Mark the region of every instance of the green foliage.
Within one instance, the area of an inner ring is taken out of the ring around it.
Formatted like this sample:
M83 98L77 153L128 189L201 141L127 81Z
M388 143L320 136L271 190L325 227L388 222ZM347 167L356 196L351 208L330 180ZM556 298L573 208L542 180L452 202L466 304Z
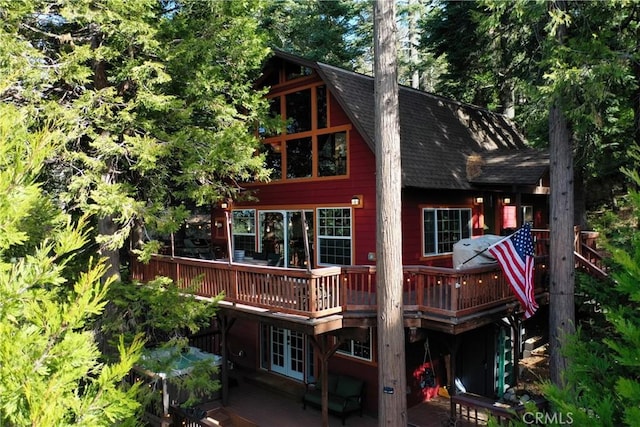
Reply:
M613 262L611 281L581 280L579 290L584 300L579 305L582 312L581 328L564 349L570 361L570 369L566 372L567 386L564 390L550 384L545 385L545 395L552 402L554 410L573 414L575 425L618 426L622 425L635 426L640 424L640 412L637 405L640 398L640 233L636 227L627 229L630 234L628 243L619 248L610 242L608 248ZM631 193L631 199L636 222L640 214L640 200L637 193ZM639 179L629 172L629 178L640 184Z
M624 191L627 183L619 168L632 164L625 147L639 144L638 120L640 108L636 95L640 82L640 75L637 69L637 30L640 19L636 5L632 2L565 2L567 9L564 13L552 7L553 2L535 1L520 1L442 2L432 1L430 12L423 19L422 49L446 60L447 72L435 88L439 93L502 112L511 104L515 107L515 119L531 143L537 146L547 146L549 133L548 116L550 103L562 97L562 108L570 123L576 171L586 181L587 203L611 203L614 191ZM562 44L556 43L555 36L559 24L565 24L568 32Z
M156 220L182 211L173 208L183 201L200 205L213 203L220 199L243 197L242 181L269 179L261 158L254 156L259 142L252 128L267 115L266 100L251 86L268 52L255 20L262 7L259 1L229 2L190 0L177 2L141 1L44 1L0 2L0 36L3 41L0 51L0 93L2 102L25 106L24 112L34 118L35 131L48 122L53 123L64 146L45 162L46 190L58 196L67 210L91 215L101 235L98 240L111 262L117 261L117 249L121 248L133 228L140 224L179 223L180 218Z
M147 347L153 347L182 338L189 333L193 333L206 326L215 314L215 308L222 295L212 301L197 300L193 294L193 289L198 286L198 281L185 288L181 287L167 278L160 277L143 285L131 283L116 283L111 286L109 296L113 308L102 317L101 325L104 333L109 337L116 337L123 335L128 342L139 335L145 336Z
M58 148L59 133L43 131L30 132L32 123L23 112L9 105L0 105L0 163L0 225L3 237L0 241L0 372L0 424L19 426L81 425L92 426L112 425L131 416L138 406L134 398L136 387L126 390L119 387L120 382L136 361L142 348L141 340L135 338L128 347L120 341L114 363L102 364L100 353L89 324L104 311L109 282L100 283L106 267L102 262L89 259L79 271L76 260L83 257L90 242L86 218L76 222L55 208L35 182L45 158Z
M307 0L302 1L284 0L285 1L268 2L267 7L261 16L261 25L268 33L270 46L313 60L319 61L349 69L355 68L357 58L361 56L371 44L371 39L358 36L360 18L370 6L367 2L348 0L333 0L329 1Z
M179 286L167 278L160 277L145 284L120 282L114 283L110 286L109 295L110 305L97 324L106 343L103 350L103 356L107 359L114 356L113 345L121 340L125 343L136 340L140 336L144 336L146 349L165 349L169 357L154 361L150 360L145 361L145 368L153 372L169 372L172 365L188 347L187 335L209 325L210 319L214 317L217 304L223 295L211 301L200 300L193 296L193 291L199 284L198 280L186 288ZM191 370L183 375L168 379L180 390L188 395L186 401L181 403L185 406L192 406L203 396L209 396L221 387L218 381L213 380L218 368L205 360L194 364ZM140 388L137 398L140 403L140 411L155 407L160 414L162 391L160 382L149 378L136 384L146 384ZM138 413L139 419L143 413Z

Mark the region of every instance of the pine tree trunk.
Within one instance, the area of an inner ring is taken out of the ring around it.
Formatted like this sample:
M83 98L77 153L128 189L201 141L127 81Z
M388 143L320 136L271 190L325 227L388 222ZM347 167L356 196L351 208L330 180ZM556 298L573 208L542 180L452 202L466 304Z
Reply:
M118 250L109 248L105 243L101 243L100 254L108 260L106 262L107 270L102 278L103 282L112 277L117 281L121 281L120 268L120 258ZM106 88L109 84L106 72L106 62L97 60L93 63L94 77L93 75L95 89L100 90ZM112 215L106 215L98 219L98 231L100 235L109 236L113 236L117 232L118 226L114 223ZM91 45L92 49L97 49L102 42L102 34L96 26L92 24L91 31L93 32ZM102 177L104 182L110 184L115 181L115 168L113 164L109 163L108 170Z
M567 335L572 334L575 330L574 281L574 229L573 225L574 211L573 188L573 161L570 140L566 120L563 113L558 105L554 105L550 112L550 152L551 194L550 243L550 313L549 322L550 356L550 376L553 383L560 386L564 384L562 374L567 366L567 359L560 353Z
M409 32L408 37L410 45L410 63L413 70L411 80L411 88L420 89L420 72L418 68L419 57L418 50L419 41L418 26L418 22L420 18L418 11L415 8L417 4L417 0L408 0L409 12Z
M121 277L119 269L120 265L120 260L119 251L116 249L110 249L105 244L101 244L100 254L107 259L106 263L107 269L102 279L104 281L109 278L114 277L115 281L120 281ZM98 219L98 230L101 235L112 236L117 232L117 226L113 221L111 216L106 216Z
M405 350L403 319L402 280L401 189L401 171L396 50L395 2L382 0L377 0L374 6L375 113L375 130L377 185L377 302L378 309L377 322L378 331L379 389L379 409L378 420L380 426L407 426Z
M550 351L550 376L553 383L561 387L565 383L562 375L567 366L567 359L560 353L567 336L575 332L574 277L575 266L574 261L574 171L572 150L568 126L560 100L556 99L550 110L549 123L551 199L550 238L550 306L549 329ZM563 45L567 27L563 24L558 26L556 38L559 45ZM562 0L556 0L549 6L562 11L566 10L566 3Z

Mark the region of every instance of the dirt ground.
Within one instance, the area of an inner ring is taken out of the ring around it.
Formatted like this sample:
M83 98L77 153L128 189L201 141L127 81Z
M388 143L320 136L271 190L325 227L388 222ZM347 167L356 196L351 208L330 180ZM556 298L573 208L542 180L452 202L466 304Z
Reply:
M518 389L524 389L533 394L541 394L539 384L542 381L549 379L549 362L548 345L545 345L532 351L530 356L521 360L519 365L520 367L520 372Z

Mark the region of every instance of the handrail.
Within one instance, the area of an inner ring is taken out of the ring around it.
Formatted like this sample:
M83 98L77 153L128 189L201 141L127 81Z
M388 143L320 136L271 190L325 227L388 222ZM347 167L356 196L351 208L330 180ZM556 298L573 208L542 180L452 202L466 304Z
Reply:
M515 298L498 264L460 269L416 265L403 267L403 299L405 311L422 311L444 316L458 317L505 303ZM375 310L377 305L376 296L376 266L349 266L342 268L344 288L343 293L347 311ZM543 290L546 275L538 274L536 289L539 292ZM546 268L545 263L539 262L536 269L542 270Z
M455 418L472 425L486 425L489 417L493 417L497 423L501 425L506 424L511 420L518 419L524 414L527 409L525 405L520 403L511 405L501 404L490 398L470 393L463 393L451 396L451 401L454 408ZM533 397L532 402L540 412L547 409L547 401L542 397Z
M215 297L222 293L226 302L315 318L346 312L375 312L377 308L376 267L371 265L320 268L309 270L264 266L158 255L154 255L147 265L132 259L132 273L134 280L149 281L160 275L169 277L184 287L194 284L196 294L205 297ZM459 269L417 265L403 266L403 296L404 310L408 312L422 312L444 318L461 317L514 301L515 298L498 264ZM538 272L536 290L539 294L543 289L546 275L544 262L536 262L536 268Z
M586 258L578 252L574 252L574 257L577 265L592 275L598 277L596 278L604 279L608 277L608 273L597 264Z
M265 266L258 266L236 263L230 264L226 262L157 255L153 255L148 265L133 260L133 278L140 281L149 281L160 275L167 276L183 287L195 284L197 295L205 297L215 297L223 293L226 301L236 304L244 304L267 309L277 308L280 312L316 317L325 316L342 311L340 295L340 267L334 267L306 270Z
M375 312L377 308L376 266L372 265L329 267L307 270L159 255L153 255L148 264L143 264L132 256L132 277L140 281L149 281L160 275L169 277L182 286L196 283L196 294L207 297L215 297L223 293L225 301L264 309L316 318L338 313L359 312L368 313ZM403 300L405 312L420 312L443 318L458 318L493 308L516 300L499 266L495 264L459 269L419 265L403 265ZM535 276L535 290L538 295L546 289L548 277L549 230L533 229L536 251ZM580 253L576 252L576 266L598 277L607 277L601 254L592 247L583 242L579 245ZM588 232L581 232L582 237Z

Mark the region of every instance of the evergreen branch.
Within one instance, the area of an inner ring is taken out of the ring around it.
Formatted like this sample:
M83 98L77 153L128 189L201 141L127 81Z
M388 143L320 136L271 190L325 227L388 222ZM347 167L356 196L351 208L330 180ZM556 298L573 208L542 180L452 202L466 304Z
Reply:
M69 43L73 46L73 38L70 33L61 34L61 35L49 32L32 26L26 23L20 23L20 27L31 31L57 40L63 43Z

